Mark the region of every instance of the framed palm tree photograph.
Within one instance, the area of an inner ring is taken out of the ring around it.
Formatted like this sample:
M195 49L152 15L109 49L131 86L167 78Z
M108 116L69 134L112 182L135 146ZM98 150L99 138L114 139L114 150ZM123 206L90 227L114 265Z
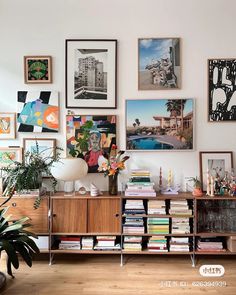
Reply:
M126 100L126 149L135 151L152 150L164 150L168 151L175 150L193 150L194 142L193 138L194 136L193 132L194 118L194 100L189 98L185 99L140 99Z

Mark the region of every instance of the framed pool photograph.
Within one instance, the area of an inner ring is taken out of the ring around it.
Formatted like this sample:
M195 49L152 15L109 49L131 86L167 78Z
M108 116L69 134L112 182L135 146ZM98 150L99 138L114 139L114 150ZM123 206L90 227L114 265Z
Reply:
M222 180L227 172L229 176L233 167L233 152L231 151L201 151L199 152L200 170L200 179L202 184L202 188L205 192L207 188L207 175L208 173L211 178L211 175L214 179L217 175Z
M157 151L186 150L193 150L194 142L194 100L190 98L185 99L142 99L126 100L126 150L141 151L153 150Z
M25 83L28 84L51 83L52 83L52 57L50 56L24 56L24 73Z
M16 147L0 147L0 168L2 167L6 167L13 164L13 161L22 162L22 148Z
M16 115L15 113L1 112L0 113L0 140L5 139L13 139L15 138L16 124Z
M139 38L138 41L138 90L162 90L179 89L181 86L181 72L180 49L180 38Z
M84 158L88 165L88 173L98 173L98 160L99 156L109 157L112 145L116 143L116 115L66 115L66 128L67 150L67 157L80 157Z
M81 39L67 39L65 45L66 57L65 55L66 70L65 77L66 99L66 108L114 109L117 107L116 102L116 89L117 45L117 40Z
M214 59L209 59L208 62L208 122L231 122L236 121L236 65L236 58L216 58Z

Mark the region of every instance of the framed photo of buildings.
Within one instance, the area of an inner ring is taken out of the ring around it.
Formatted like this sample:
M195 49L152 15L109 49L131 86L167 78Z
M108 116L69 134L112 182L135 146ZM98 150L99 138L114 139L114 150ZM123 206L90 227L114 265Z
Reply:
M88 165L88 173L98 173L98 160L99 156L109 156L111 149L112 145L116 143L116 115L66 115L66 128L67 150L67 156L72 157L80 157L84 158Z
M208 62L208 121L213 122L232 121L236 121L236 58L218 58L214 59L209 59Z
M66 54L65 58L66 66L65 80L66 96L66 108L82 108L109 109L116 108L116 79L117 51L117 40L100 40L94 39L90 40L86 39L66 39Z
M200 179L202 183L202 187L204 191L206 191L207 185L207 175L208 173L210 177L212 176L213 178L218 177L221 179L223 179L227 171L229 176L233 167L233 152L231 151L201 151L200 153L199 151L200 169Z
M16 147L10 147L12 148L4 147L0 147L0 168L2 167L6 167L12 164L14 162L12 161L22 162L22 148Z
M194 100L189 98L187 99L148 99L126 100L126 149L136 151L153 150L157 151L186 150L193 150L194 142L194 136L193 132L194 128Z
M15 138L16 120L16 114L14 113L1 112L0 115L0 140L5 139L13 139Z
M181 84L181 74L180 51L180 38L142 38L138 40L138 90L155 90L176 89L180 88Z
M28 84L51 83L52 83L52 57L50 56L24 56L24 69L25 83Z

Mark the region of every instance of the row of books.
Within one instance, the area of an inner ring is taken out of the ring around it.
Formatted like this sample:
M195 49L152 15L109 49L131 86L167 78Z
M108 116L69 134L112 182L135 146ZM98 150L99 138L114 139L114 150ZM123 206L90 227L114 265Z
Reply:
M203 238L200 238L197 243L197 250L200 252L225 252L226 250L223 245L223 239L220 237L207 237Z
M172 215L191 216L192 214L192 209L189 208L188 201L186 200L170 200L170 205L169 214Z

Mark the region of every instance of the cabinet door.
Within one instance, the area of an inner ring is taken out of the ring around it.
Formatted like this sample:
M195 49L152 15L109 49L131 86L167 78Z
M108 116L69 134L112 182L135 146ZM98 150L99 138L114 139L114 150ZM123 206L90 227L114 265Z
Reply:
M88 232L91 233L119 233L120 231L120 199L118 198L108 198L106 199L97 199L88 200Z
M12 198L7 204L7 206L10 206L6 214L6 216L10 214L12 214L11 220L14 220L19 219L26 216L30 218L29 223L33 224L32 225L28 230L38 234L42 234L47 233L49 232L48 223L48 198L42 199L40 205L38 209L34 209L33 207L35 200L35 198L27 197L19 197L15 198Z
M87 233L87 199L53 199L53 205L52 214L53 214L52 231L54 233Z

